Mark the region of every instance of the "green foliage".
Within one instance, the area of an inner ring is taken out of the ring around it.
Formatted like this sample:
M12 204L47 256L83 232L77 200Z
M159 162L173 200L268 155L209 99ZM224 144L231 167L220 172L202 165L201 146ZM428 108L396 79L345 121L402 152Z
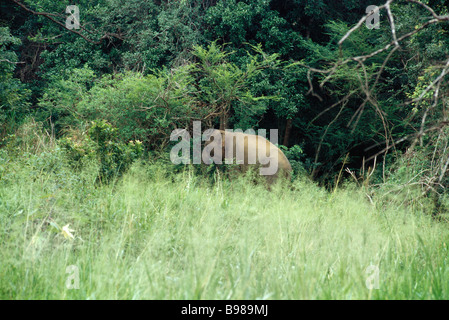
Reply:
M219 39L225 43L229 43L232 48L240 51L241 56L245 54L241 44L247 42L253 44L263 43L265 50L271 53L279 53L284 56L288 55L298 57L298 53L299 34L293 31L291 26L276 10L272 10L270 6L270 1L265 0L241 1L232 0L230 1L217 1L216 5L209 8L205 15L204 20L210 27L205 30L206 37L211 40Z
M104 120L93 121L87 132L77 136L73 135L60 140L59 143L66 151L70 163L77 168L83 168L86 162L90 159L96 159L99 165L98 182L107 183L123 174L136 159L140 158L143 153L143 147L141 142L137 140L128 142L128 144L119 141L118 129L113 127Z
M252 47L255 54L248 54L247 63L241 68L227 60L234 53L224 51L220 45L213 43L206 48L195 47L193 53L197 60L172 69L155 70L147 75L131 71L100 77L96 77L92 69L87 65L80 69L71 69L52 80L51 85L45 90L39 104L43 118L50 116L60 129L69 126L81 126L87 121L98 119L105 119L119 129L118 135L122 141L140 139L148 149L163 149L167 144L171 131L177 128L188 128L193 120L206 120L206 125L211 127L215 119L224 115L228 118L232 110L234 125L254 125L266 106L262 101L277 100L277 96L267 96L260 94L253 94L250 85L255 78L261 76L266 69L270 68L274 70L279 67L278 54L268 55L263 52L260 46Z
M90 159L96 159L96 150L98 146L93 140L86 136L85 132L72 131L67 134L67 136L58 140L58 143L62 148L65 152L69 162L72 167L79 169L83 168Z
M350 0L337 4L326 1L286 2L259 0L235 1L164 1L134 0L125 2L113 0L96 2L80 1L82 32L86 39L66 30L42 16L25 16L27 23L20 35L43 49L39 53L39 89L33 88L33 99L39 101L36 116L42 121L49 119L59 137L66 126L81 127L94 119L105 119L118 128L122 140L140 139L148 149L165 148L169 132L176 127L188 128L192 120L203 120L207 126L218 126L217 119L221 118L222 126L246 128L278 128L283 133L287 120L292 120L292 143L305 142L304 151L310 156L314 153L324 122L308 128L309 122L329 101L318 104L306 95L308 88L306 71L298 65L285 69L281 63L304 59L311 61L323 60L317 50L311 52L304 38L314 41L323 39L320 35L328 21L348 18L344 21L350 23L357 21L357 14L365 12L362 4ZM64 13L65 3L54 4L47 0L26 3L32 10ZM341 143L348 133L337 129L325 143L341 145L341 151L348 148L355 142ZM327 158L336 158L341 154L337 148L325 148L324 154L336 151ZM327 14L326 7L332 8L333 14ZM17 13L12 9L9 16L16 17ZM343 7L351 11L342 15ZM226 43L226 51L219 45Z
M0 137L12 133L27 116L32 115L58 137L69 127L83 129L91 120L104 119L117 128L120 142L139 139L147 150L166 149L170 132L175 128L190 128L192 120L201 120L207 127L277 128L287 145L301 144L307 169L314 168L314 177L325 183L331 183L344 164L358 171L366 158L381 151L385 139L396 140L419 131L423 114L431 103L432 89L420 104L401 104L408 98L417 98L440 71L448 52L448 29L445 23L430 25L402 43L400 48L382 65L389 51L366 59L364 67L352 59L329 77L327 73L312 73L309 80L304 64L323 69L348 58L372 52L391 42L390 24L385 11L381 11L380 29L358 28L339 49L338 41L360 18L369 4L379 5L384 1L352 0L337 1L323 0L286 1L274 0L161 1L141 0L121 1L117 0L95 1L82 0L77 3L81 11L81 36L65 29L41 15L33 15L11 2L1 4L0 59L13 62L0 61ZM400 36L421 26L428 12L418 4L395 2L390 6L395 17L396 33ZM64 24L66 3L47 0L23 1L27 7L38 12L47 12ZM438 122L445 117L444 101L447 96L447 85L443 81L440 90L440 103L426 116L429 122ZM443 0L427 2L440 14L448 13ZM395 147L402 151L408 147L405 143ZM349 163L343 163L348 153ZM335 104L343 98L344 104ZM377 73L383 65L382 74ZM309 91L311 83L315 90Z
M66 70L62 74L52 77L52 81L50 86L44 90L42 97L39 102L41 117L46 118L49 116L57 123L58 129L68 126L79 125L83 121L84 115L77 110L79 102L85 97L87 93L94 83L95 75L92 69L86 64L83 68Z
M194 108L192 93L194 89L192 85L193 79L189 73L191 66L187 65L171 71L164 70L145 76L140 73L131 72L95 78L91 69L87 67L71 70L66 79L57 79L54 83L43 95L40 105L46 113L50 113L61 126L74 125L79 125L87 121L92 121L96 119L105 119L118 128L118 136L124 141L139 139L149 146L165 143L170 133L174 128L186 126L195 114L201 116L202 110Z
M81 24L88 26L86 35L90 42L70 32L64 32L58 42L48 40L60 34L60 28L46 19L40 19L43 26L38 35L34 40L38 42L50 42L50 48L43 53L44 60L41 74L44 79L48 79L66 69L82 68L88 62L96 73L101 74L129 70L143 72L170 65L177 66L188 56L188 52L193 45L201 43L203 39L201 32L204 27L201 19L204 9L192 1L192 5L177 1L170 2L164 1L158 4L151 0L133 0L125 2L118 0L108 1L81 1L77 3L81 11ZM56 6L50 1L42 0L35 4L37 11L55 12L65 13L65 3L60 3Z
M213 42L205 48L198 46L194 47L193 55L200 60L195 66L196 78L199 88L199 100L203 103L209 104L220 117L220 128L225 129L231 127L228 121L232 113L234 127L246 129L255 125L258 118L262 115L266 108L265 104L260 102L270 100L280 100L277 96L267 96L262 94L254 95L250 85L253 83L253 80L262 75L267 68L274 69L280 68L279 54L266 55L263 51L260 45L250 47L256 54L248 53L246 61L241 67L234 63L229 61L231 56L235 52L225 52L224 49L215 42Z
M21 40L19 38L12 36L8 27L0 27L0 141L6 133L12 131L16 125L17 122L21 122L27 113L27 109L29 106L30 91L26 89L25 85L12 76L18 62L17 54L13 49L21 44Z
M89 92L79 106L80 113L84 114L89 119L101 118L106 119L119 129L119 134L123 140L136 139L143 141L147 147L166 144L170 132L177 127L184 127L189 123L195 112L192 103L193 99L191 95L193 90L192 84L193 80L188 71L191 66L186 66L172 71L164 70L147 76L137 73L127 73L110 77L104 77Z
M304 156L303 150L302 149L299 145L295 145L289 148L285 146L281 145L279 147L290 162L293 172L292 176L292 180L294 180L298 177L302 177L306 174L304 162L305 161Z

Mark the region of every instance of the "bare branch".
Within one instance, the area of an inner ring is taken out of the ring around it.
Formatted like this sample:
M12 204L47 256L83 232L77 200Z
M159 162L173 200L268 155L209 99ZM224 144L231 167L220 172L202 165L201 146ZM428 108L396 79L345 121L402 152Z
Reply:
M436 14L433 9L429 7L429 6L419 1L415 0L406 0L409 2L417 4L423 7L432 14L432 16L436 19L440 21L448 21L449 19L449 15L441 16Z
M384 4L378 7L379 11L385 9L389 22L392 37L392 41L380 48L363 55L343 58L342 53L342 45L355 31L362 27L364 23L373 13L373 11L364 16L348 31L343 36L338 42L340 55L340 59L334 63L327 69L320 69L307 66L308 70L307 77L309 85L308 93L319 98L322 102L322 98L315 93L312 80L312 73L317 73L324 76L319 85L321 88L334 77L340 68L353 62L358 62L354 69L357 73L359 85L358 89L350 92L338 101L318 114L310 123L314 121L325 113L339 105L342 106L336 117L331 122L325 131L318 146L315 158L315 165L318 161L318 158L323 140L330 126L339 116L347 102L351 97L358 96L357 91L361 92L365 96L363 101L354 113L347 126L353 124L355 129L367 104L371 104L382 121L384 129L383 135L385 139L385 146L381 151L370 157L367 161L374 159L379 155L387 153L390 149L395 148L397 144L407 141L414 141L414 143L424 135L429 132L437 130L441 130L449 124L446 118L440 121L429 128L427 124L427 120L429 112L436 107L440 99L440 89L445 78L449 71L449 58L445 63L440 74L421 92L419 97L404 102L404 105L421 102L430 90L434 90L432 97L433 102L432 105L426 108L422 117L420 129L416 132L412 134L397 140L393 139L385 114L377 102L374 95L374 91L387 64L393 55L400 47L401 42L417 34L429 26L438 23L449 21L449 15L439 15L431 8L427 5L417 0L403 0L403 1L419 5L427 11L431 15L426 20L414 29L402 35L398 35L394 17L392 13L391 6L395 0L387 0ZM365 62L369 59L379 55L387 51L389 51L381 66L374 74L373 82L370 81L372 76L368 76ZM449 162L440 166L447 169ZM374 146L365 150L365 151L378 146L382 143L379 143ZM434 183L428 180L427 184L430 186ZM437 175L435 181L439 180Z
M389 0L385 5L390 22L390 23L392 34L393 39L395 46L399 46L399 44L396 35L396 30L394 20L393 14L392 16L390 5L393 0Z
M12 64L22 64L26 62L20 61L22 62L17 62L11 61L5 58L6 59L0 59L0 62L6 62Z

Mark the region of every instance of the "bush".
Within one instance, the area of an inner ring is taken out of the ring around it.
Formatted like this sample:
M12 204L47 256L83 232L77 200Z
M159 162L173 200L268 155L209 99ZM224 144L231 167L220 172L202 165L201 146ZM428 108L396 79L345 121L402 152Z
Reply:
M106 183L110 182L112 178L121 176L129 167L132 163L142 155L143 151L143 147L141 141L129 141L127 144L119 141L118 129L114 127L104 120L94 120L91 124L87 131L80 134L74 130L69 136L59 140L60 145L65 149L67 157L74 168L81 169L89 159L96 159L99 164L99 169L97 181Z
M281 145L279 147L288 159L292 167L293 172L292 174L292 178L293 180L300 176L305 174L304 163L302 159L304 158L303 150L302 149L299 145L295 145L289 148L285 146Z

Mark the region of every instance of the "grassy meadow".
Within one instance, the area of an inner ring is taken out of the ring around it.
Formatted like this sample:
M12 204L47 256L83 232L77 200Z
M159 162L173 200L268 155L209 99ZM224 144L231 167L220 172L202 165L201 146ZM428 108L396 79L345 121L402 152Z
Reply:
M329 192L305 179L297 179L291 187L278 185L271 192L242 178L231 182L216 176L215 183L194 174L190 167L175 175L160 164L134 164L123 177L107 185L95 184L95 169L75 170L66 165L54 151L38 155L28 154L11 159L4 152L0 157L0 299L449 299L449 273L447 245L449 232L447 223L438 221L421 212L385 202L370 201L362 189L348 187Z

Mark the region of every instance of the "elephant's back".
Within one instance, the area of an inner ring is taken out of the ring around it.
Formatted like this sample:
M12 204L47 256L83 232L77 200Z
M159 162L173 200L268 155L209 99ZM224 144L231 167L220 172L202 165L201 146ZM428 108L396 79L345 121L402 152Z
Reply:
M291 165L288 159L282 151L281 149L276 146L270 141L260 136L254 136L259 138L259 143L263 140L266 144L266 150L270 150L270 156L274 155L273 154L273 153L277 153L278 157L278 165L279 169L281 169L286 172L287 176L288 174L289 176L292 169Z
M276 146L272 142L265 138L259 135L255 135L242 133L244 138L243 140L245 145L245 164L247 160L248 154L255 152L258 157L261 144L265 144L265 149L268 157L273 157L277 152L278 160L278 165L280 169L289 173L292 171L292 167L284 153ZM236 137L235 133L227 136L234 141ZM235 155L235 148L234 153Z

